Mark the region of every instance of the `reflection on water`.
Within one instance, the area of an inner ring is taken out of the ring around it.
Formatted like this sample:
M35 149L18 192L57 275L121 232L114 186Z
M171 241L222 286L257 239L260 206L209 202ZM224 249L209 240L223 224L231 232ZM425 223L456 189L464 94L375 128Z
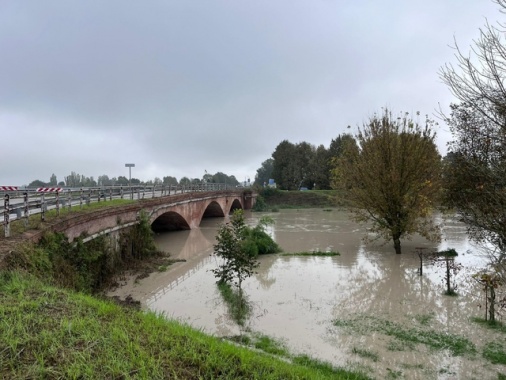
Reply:
M285 252L318 251L339 251L342 255L334 257L294 257L271 255L261 257L258 273L244 283L244 290L253 306L253 312L248 327L254 331L273 336L286 342L293 352L305 353L342 366L357 363L363 368L369 369L374 377L382 378L388 375L387 368L400 372L408 379L494 377L501 368L475 358L453 357L446 351L432 352L423 346L405 350L387 350L390 338L374 333L365 336L353 334L333 326L332 321L337 318L344 319L362 315L370 315L410 326L416 324L417 317L430 315L430 327L445 332L464 335L481 348L485 342L494 339L493 333L470 322L470 317L483 315L477 306L481 301L477 285L470 280L470 275L484 265L484 260L477 254L477 250L467 239L464 226L454 221L447 223L442 243L434 245L418 237L402 242L403 255L395 255L391 242L384 245L363 243L364 228L350 221L346 212L314 210L284 210L270 215L276 221L270 232ZM169 272L152 275L138 286L136 296L148 308L189 323L210 333L223 336L241 333L239 327L228 317L226 308L215 285L215 279L209 270L217 266L212 250L217 227L222 219L203 220L200 229L158 235L156 241L159 248L171 252L174 257L186 259L185 263L177 263ZM457 277L459 297L443 296L442 272L427 263L424 264L424 275L420 277L417 271L419 264L418 256L414 253L416 247L443 249L455 248L461 255L456 259L466 267ZM370 350L380 355L377 363L351 353L354 347ZM247 214L248 223L255 225L261 215Z

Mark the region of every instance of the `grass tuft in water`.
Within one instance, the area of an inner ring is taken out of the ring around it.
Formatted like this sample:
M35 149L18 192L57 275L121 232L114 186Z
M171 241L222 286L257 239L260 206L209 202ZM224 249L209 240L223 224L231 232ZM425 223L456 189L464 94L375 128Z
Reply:
M419 324L424 326L428 326L435 316L434 313L430 313L428 314L418 314L414 316L414 318Z
M255 335L254 338L255 339L254 343L254 347L263 351L267 353L279 356L288 357L290 356L289 352L285 344L277 340L265 335Z
M476 347L471 341L462 336L431 330L415 328L407 328L397 323L382 319L368 316L348 320L338 319L334 321L334 326L347 328L355 332L364 334L372 332L378 332L395 338L401 341L416 344L423 344L435 349L448 349L453 355L458 356L466 354L472 354L476 352Z
M379 359L379 355L376 353L372 351L365 349L358 348L353 346L352 353L357 355L363 358L369 359L373 361L373 362L377 362Z
M283 253L279 255L284 256L307 256L326 257L339 256L340 254L341 253L332 251L326 252L314 251L312 252L307 252L287 253Z
M494 330L501 333L506 333L506 325L503 323L499 321L495 321L485 320L484 318L474 317L470 319L472 320L471 321L480 325L486 328Z
M489 342L484 346L483 351L483 357L488 360L493 364L499 364L506 365L506 350L504 344L497 342Z
M251 313L251 306L245 297L243 292L242 297L238 290L232 287L230 284L222 282L218 282L217 285L221 295L225 302L226 303L229 314L232 318L239 326L244 327L245 324Z

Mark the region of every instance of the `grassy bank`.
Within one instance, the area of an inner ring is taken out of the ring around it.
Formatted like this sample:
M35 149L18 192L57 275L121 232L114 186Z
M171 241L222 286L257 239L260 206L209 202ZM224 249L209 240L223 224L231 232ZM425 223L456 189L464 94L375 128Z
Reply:
M347 203L342 198L337 190L319 190L297 191L287 191L267 188L260 191L259 194L265 203L266 209L265 211L274 209L287 208L331 208L346 207Z
M312 366L290 363L270 355L262 354L204 334L189 327L154 314L123 307L106 300L102 300L80 293L49 286L30 275L19 272L0 272L0 373L4 379L34 378L57 379L95 379L99 378L122 379L332 379L362 379L361 375L339 370L328 371Z

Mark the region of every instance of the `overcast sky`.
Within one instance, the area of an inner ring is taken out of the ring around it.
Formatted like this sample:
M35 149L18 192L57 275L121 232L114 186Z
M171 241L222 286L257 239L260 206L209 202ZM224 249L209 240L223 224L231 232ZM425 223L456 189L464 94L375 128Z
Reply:
M144 180L165 176L201 178L206 170L210 174L220 171L239 179L254 178L256 171L282 140L328 146L333 137L352 131L386 105L396 112L405 111L434 115L439 103L445 109L453 99L448 89L439 78L438 71L446 62L455 62L452 46L454 37L466 51L487 19L494 23L502 17L492 0L160 0L141 1L0 0L0 118L1 146L0 185L25 185L35 179L47 181L53 172L60 181L72 171L88 176L129 176L125 163L136 163L131 176ZM443 124L438 130L438 145L443 155L450 135Z

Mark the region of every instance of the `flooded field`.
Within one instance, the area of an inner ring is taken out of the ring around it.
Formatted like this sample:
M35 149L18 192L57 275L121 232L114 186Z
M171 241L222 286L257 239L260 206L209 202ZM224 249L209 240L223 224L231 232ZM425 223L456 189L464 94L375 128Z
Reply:
M486 261L467 239L464 226L456 222L447 221L442 242L434 245L420 238L402 242L403 255L396 255L390 242L383 246L380 242L365 244L363 240L365 229L349 220L346 212L315 210L284 210L269 214L276 222L269 231L285 252L318 251L338 251L342 255L333 257L306 257L271 255L261 257L257 274L245 282L244 291L254 308L246 329L282 340L293 353L303 353L344 367L361 369L373 378L436 379L497 379L499 373L506 373L506 366L495 364L485 354L493 342L497 348L505 343L506 334L486 328L471 319L484 316L483 294L470 275L484 266ZM228 315L226 306L217 290L211 269L218 264L211 251L217 227L222 220L203 220L200 229L167 233L155 237L159 248L188 261L174 264L167 272L155 273L138 283L131 282L115 293L119 295L130 294L146 307L218 336L240 335L241 330ZM444 296L443 270L425 262L423 277L418 274L419 259L415 252L416 247L443 249L455 248L459 254L457 260L465 267L456 277L459 297ZM262 214L247 214L247 222L255 225Z

